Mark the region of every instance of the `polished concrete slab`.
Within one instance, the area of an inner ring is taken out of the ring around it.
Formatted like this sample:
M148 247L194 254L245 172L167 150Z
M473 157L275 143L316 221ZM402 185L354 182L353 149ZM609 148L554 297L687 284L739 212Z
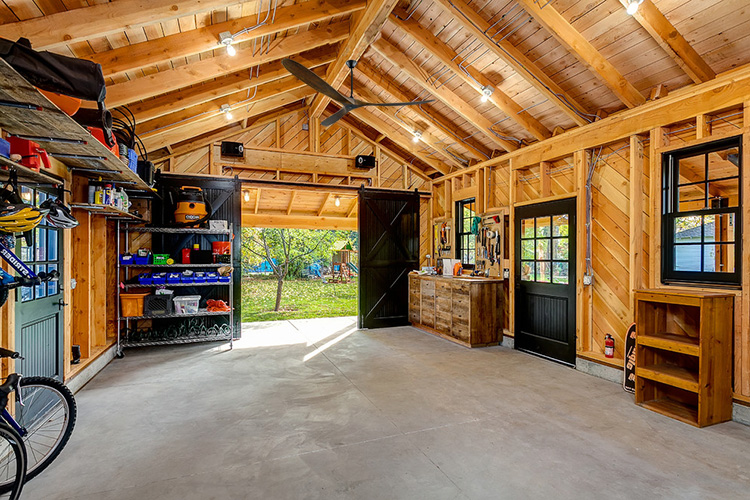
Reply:
M70 444L52 467L27 485L25 499L158 499L162 500L217 499L602 499L744 499L750 497L750 427L731 422L700 430L638 407L619 385L503 347L469 350L409 327L358 332L353 317L244 325L243 338L230 353L224 345L212 344L128 350L124 359L114 361L77 395L80 419Z

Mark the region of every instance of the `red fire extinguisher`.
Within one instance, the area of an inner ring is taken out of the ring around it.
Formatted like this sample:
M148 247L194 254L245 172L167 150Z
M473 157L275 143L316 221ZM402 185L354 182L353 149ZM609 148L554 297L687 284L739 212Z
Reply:
M605 346L604 353L606 358L614 358L615 341L613 337L609 334L605 334Z

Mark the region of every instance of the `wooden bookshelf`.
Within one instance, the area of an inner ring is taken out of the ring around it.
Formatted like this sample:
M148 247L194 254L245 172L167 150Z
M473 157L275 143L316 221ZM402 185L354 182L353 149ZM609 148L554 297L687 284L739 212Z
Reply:
M730 420L732 415L731 365L732 361L732 337L734 296L730 294L678 290L638 290L636 294L636 404L695 426L702 427Z

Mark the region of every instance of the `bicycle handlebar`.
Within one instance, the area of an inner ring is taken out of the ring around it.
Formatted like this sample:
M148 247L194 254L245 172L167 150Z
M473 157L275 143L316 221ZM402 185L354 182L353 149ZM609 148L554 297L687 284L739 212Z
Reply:
M13 282L1 285L0 288L9 290L21 287L35 286L48 281L58 279L60 274L57 270L54 270L49 272L41 272L36 276L32 278L28 278L20 276L15 277Z

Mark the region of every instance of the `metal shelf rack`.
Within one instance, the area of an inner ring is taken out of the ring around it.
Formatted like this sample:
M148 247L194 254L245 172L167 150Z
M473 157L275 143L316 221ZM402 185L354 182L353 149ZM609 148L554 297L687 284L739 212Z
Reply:
M229 341L230 349L233 348L234 330L234 290L233 281L227 283L187 283L152 285L144 285L136 283L123 284L117 287L117 357L123 357L123 348L180 344L199 342ZM226 288L228 292L228 301L231 307L229 312L209 312L204 309L194 314L174 314L154 316L121 317L120 302L121 291L136 288L157 288L159 287L168 288L215 287ZM225 229L177 228L134 226L137 222L116 220L118 258L116 268L118 284L131 278L130 269L138 268L216 268L232 264L183 264L161 265L121 265L119 259L123 243L125 248L129 248L130 233L182 234L189 237L195 235L200 236L209 235L224 236L231 242L232 227ZM165 335L166 338L152 338L148 335L144 341L136 341L129 337L123 338L123 327L128 332L137 330L131 330L131 322L144 321L157 321L170 318L170 325L174 325L174 320L190 321L222 317L228 317L228 328L218 327L219 334L205 334L202 329L188 326L185 335Z

